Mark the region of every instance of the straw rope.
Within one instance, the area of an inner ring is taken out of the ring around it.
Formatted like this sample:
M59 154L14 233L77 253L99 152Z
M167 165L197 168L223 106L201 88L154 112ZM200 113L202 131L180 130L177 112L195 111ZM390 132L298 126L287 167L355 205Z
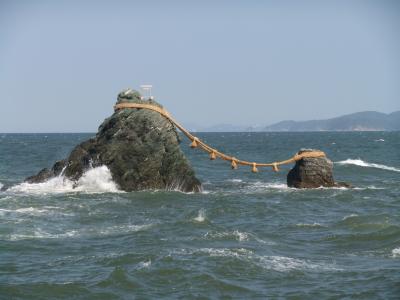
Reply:
M192 143L190 144L191 148L195 148L199 147L209 153L211 161L219 158L223 160L230 161L232 169L236 169L239 165L252 166L252 172L258 172L257 167L271 167L275 171L279 171L279 165L289 164L295 162L304 158L310 158L325 157L325 153L321 151L309 151L295 154L294 156L286 160L273 162L269 163L260 163L241 160L223 153L214 148L213 148L202 141L197 137L193 135L171 116L168 111L158 106L150 104L132 103L119 103L114 106L115 111L128 108L145 109L151 110L157 112L173 123Z

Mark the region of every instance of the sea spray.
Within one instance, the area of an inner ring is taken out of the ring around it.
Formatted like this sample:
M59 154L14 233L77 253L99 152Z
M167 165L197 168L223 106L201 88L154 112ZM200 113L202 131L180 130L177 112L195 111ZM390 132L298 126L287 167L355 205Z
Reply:
M362 167L366 167L375 168L392 171L396 172L400 172L400 169L390 166L388 166L381 164L372 163L366 162L360 159L345 159L347 160L335 162L338 164L343 165L354 165Z
M193 219L197 222L204 222L206 217L206 213L205 208L204 210L203 208L199 210L198 213L197 217L196 217Z
M30 183L24 182L8 189L8 191L12 192L34 194L54 194L78 192L91 193L120 192L117 186L112 179L111 173L106 166L100 166L87 170L77 182L73 182L64 176L63 172L58 176L41 183Z

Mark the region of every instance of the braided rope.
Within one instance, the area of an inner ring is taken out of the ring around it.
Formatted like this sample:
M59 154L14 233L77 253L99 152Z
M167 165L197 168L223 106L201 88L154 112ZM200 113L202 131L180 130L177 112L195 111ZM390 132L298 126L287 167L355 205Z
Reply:
M202 141L197 137L193 135L187 130L170 115L168 111L158 106L150 104L132 103L119 103L114 106L114 110L117 111L121 109L131 108L142 109L146 109L151 110L157 112L173 123L188 139L193 142L189 145L193 148L199 147L209 153L211 161L218 158L231 162L232 169L236 169L238 165L252 166L252 172L258 172L257 167L271 167L275 171L279 171L279 165L289 164L295 162L304 158L309 158L326 157L325 153L321 151L309 151L295 154L294 156L286 160L269 163L259 163L240 160L234 157L227 155L208 145Z

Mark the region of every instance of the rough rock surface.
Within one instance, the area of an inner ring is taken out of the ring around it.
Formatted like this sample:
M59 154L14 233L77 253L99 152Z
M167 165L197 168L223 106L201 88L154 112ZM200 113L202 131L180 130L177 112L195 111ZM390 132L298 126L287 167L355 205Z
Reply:
M308 188L329 187L350 187L350 185L346 183L340 182L335 182L333 175L333 162L326 157L320 157L318 158L304 158L296 162L295 166L290 170L287 176L287 184L289 187L302 188ZM301 149L298 154L311 151L317 151L312 149Z
M51 169L43 169L36 175L27 178L26 182L42 182L50 178L61 174L74 181L78 180L88 168L105 165L110 169L113 179L123 191L134 191L150 189L157 189L178 190L186 192L196 192L201 190L201 183L195 176L194 172L179 146L180 141L179 136L173 124L165 118L156 112L145 109L124 109L115 112L112 116L106 119L100 126L97 135L75 147L66 159L55 163ZM140 93L130 89L119 93L117 103L126 102L146 103L162 106L151 100L141 100Z

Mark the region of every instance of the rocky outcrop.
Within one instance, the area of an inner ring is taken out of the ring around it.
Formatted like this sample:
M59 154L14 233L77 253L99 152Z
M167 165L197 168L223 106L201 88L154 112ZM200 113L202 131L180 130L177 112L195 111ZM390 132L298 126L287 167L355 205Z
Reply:
M333 175L333 162L326 157L318 157L316 158L303 158L296 162L295 166L290 170L287 176L287 184L289 187L302 188L335 187L350 187L350 185L346 183L340 182L335 182ZM300 154L306 152L315 151L319 151L312 149L302 149L297 153Z
M159 113L144 109L129 108L117 111L100 125L98 132L96 136L76 146L65 160L56 162L51 169L43 169L37 175L26 178L27 182L41 182L61 174L72 180L77 181L88 168L105 165L110 169L113 179L123 191L134 191L150 189L170 189L188 192L196 192L201 190L201 183L195 176L194 172L179 146L180 141L179 136L173 124ZM144 103L162 106L151 100L142 100L140 94L132 89L121 92L118 96L117 103L126 102Z

